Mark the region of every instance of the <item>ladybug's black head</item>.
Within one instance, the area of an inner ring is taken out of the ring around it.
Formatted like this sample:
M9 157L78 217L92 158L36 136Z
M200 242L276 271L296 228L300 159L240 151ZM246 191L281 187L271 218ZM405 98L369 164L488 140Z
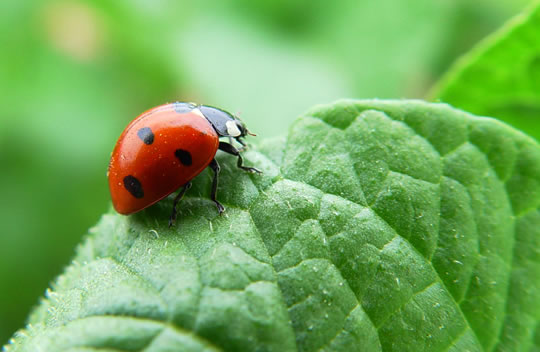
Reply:
M236 128L239 130L240 134L238 137L245 137L249 132L242 121L236 117L234 121L236 125Z
M198 107L198 108L204 116L210 123L215 129L219 136L224 137L231 137L237 139L246 136L249 132L243 123L243 122L230 113L220 109L203 105Z

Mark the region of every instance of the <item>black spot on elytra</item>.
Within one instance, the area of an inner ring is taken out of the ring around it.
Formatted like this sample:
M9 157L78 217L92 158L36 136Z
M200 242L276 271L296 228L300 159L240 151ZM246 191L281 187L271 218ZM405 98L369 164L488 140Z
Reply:
M142 186L139 180L133 176L131 175L127 175L129 176L124 177L123 182L124 182L124 186L128 192L129 191L135 198L143 198L144 194Z
M175 155L180 161L183 165L188 166L192 165L192 158L191 154L187 151L182 149L178 149L175 151Z
M152 131L149 127L143 127L137 131L137 135L145 144L149 145L153 143L154 139L154 135Z

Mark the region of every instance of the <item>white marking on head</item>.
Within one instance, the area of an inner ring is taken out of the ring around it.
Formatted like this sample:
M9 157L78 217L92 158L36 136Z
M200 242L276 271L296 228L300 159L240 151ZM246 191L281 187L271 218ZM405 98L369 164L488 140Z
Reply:
M204 119L206 119L203 114L200 110L201 109L196 108L191 111L192 112Z
M232 136L233 137L237 137L241 135L241 132L236 123L234 120L231 120L226 122L227 131L228 135Z

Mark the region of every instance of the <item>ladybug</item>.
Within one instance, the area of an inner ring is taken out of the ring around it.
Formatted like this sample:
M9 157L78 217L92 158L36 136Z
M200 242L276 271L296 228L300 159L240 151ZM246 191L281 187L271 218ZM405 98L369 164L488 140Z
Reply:
M220 167L215 158L218 149L238 157L237 166L247 172L260 173L259 169L244 166L240 151L232 145L233 138L245 148L245 143L242 139L248 134L253 135L237 117L219 108L191 103L177 102L155 107L139 115L128 125L119 138L113 151L108 168L109 187L114 208L118 213L126 215L137 212L154 204L180 188L182 188L174 199L172 210L169 220L169 228L176 221L176 206L190 187L192 179L202 172L206 167L210 167L214 173L210 197L217 207L220 215L226 208L216 199ZM219 137L228 137L230 143L220 141Z

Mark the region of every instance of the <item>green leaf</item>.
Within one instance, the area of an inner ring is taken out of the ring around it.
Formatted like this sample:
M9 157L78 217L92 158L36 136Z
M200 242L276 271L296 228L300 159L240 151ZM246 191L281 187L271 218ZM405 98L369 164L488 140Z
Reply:
M470 52L461 58L441 81L432 96L455 106L479 115L492 116L499 118L519 128L540 140L540 124L538 120L540 109L540 2L535 2L536 6L516 17Z
M166 226L172 198L130 217L106 213L79 248L73 262L57 280L31 316L27 328L18 332L6 351L74 351L439 351L528 350L539 343L536 330L540 319L540 146L532 139L493 119L479 118L446 105L418 101L343 101L315 108L294 123L287 137L264 141L245 153L247 162L264 170L262 176L239 172L232 156L219 155L222 169L219 197L228 208L221 218L207 196L211 175L203 172L181 204L178 225L171 230Z

